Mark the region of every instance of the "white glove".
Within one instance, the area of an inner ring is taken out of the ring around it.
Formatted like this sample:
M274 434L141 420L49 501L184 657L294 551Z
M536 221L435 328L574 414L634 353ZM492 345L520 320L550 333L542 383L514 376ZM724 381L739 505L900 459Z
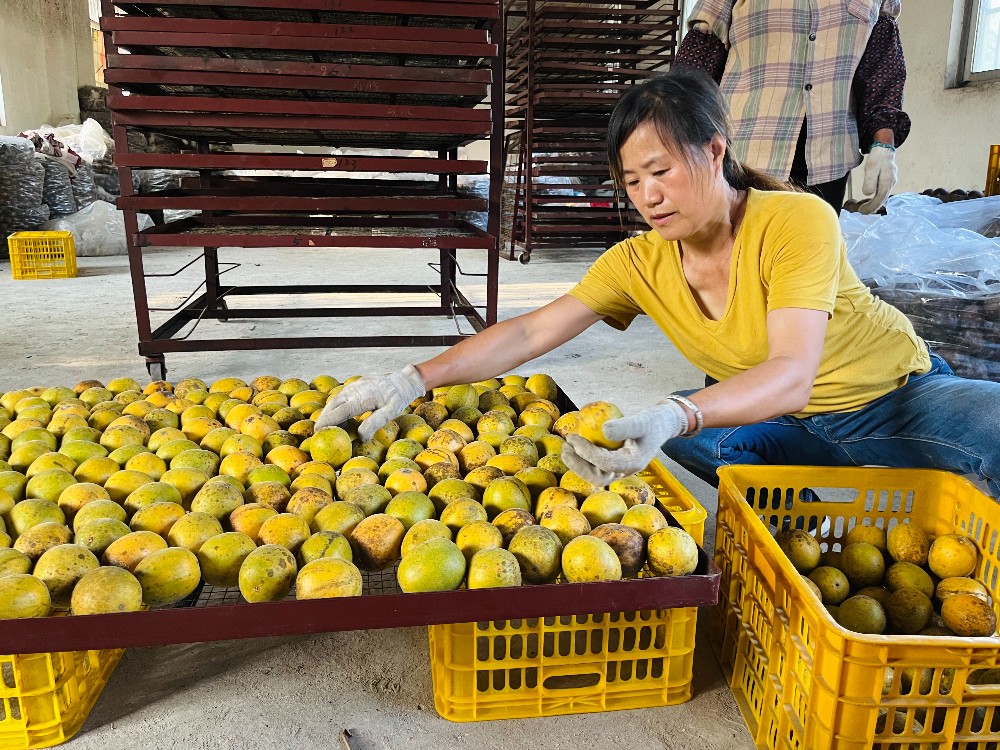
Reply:
M885 202L892 188L896 184L898 177L898 172L895 160L895 150L876 146L870 149L866 159L862 192L866 195L873 194L871 198L860 205L858 209L861 214L872 214L879 210Z
M595 445L580 435L574 434L567 435L560 457L569 469L594 485L605 486L611 482L642 470L649 464L666 441L684 434L689 429L686 411L676 401L667 401L661 404L648 408L633 415L607 421L603 426L604 435L610 440L623 440L625 445L615 450L609 450Z
M361 424L358 430L359 437L364 441L371 440L375 432L398 415L415 400L426 393L426 387L419 373L413 365L407 365L401 372L363 377L346 385L338 394L328 401L314 427L314 431L340 424L351 417L374 410Z

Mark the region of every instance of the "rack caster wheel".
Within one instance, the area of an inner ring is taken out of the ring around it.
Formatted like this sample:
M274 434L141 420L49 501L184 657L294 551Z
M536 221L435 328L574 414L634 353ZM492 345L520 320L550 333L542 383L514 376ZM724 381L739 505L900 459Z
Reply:
M526 264L530 262L531 256L530 252L522 252L519 256L518 260L522 264Z
M228 311L229 309L227 303L225 299L218 300L217 309L223 311ZM228 315L220 315L217 319L221 322L229 322L229 318Z
M161 360L147 360L146 365L147 370L152 380L166 380L167 371L165 364L165 360L159 359Z

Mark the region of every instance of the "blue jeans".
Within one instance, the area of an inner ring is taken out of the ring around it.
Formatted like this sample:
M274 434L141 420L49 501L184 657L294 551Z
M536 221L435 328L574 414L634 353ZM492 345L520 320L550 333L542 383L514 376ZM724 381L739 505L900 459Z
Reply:
M994 497L1000 498L1000 383L959 378L942 358L931 353L931 369L927 374L911 376L906 384L856 411L822 414L806 418L783 416L747 426L705 429L693 438L674 438L662 446L668 456L703 480L718 486L717 470L720 466L734 464L845 466L875 465L902 468L933 468L974 475L985 481Z

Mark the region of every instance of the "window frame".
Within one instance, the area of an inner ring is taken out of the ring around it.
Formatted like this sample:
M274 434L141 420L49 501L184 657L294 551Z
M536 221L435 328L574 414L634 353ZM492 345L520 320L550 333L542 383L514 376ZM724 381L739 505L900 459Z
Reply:
M974 84L988 82L1000 81L1000 68L977 72L973 72L972 68L975 49L975 40L978 30L981 5L984 0L965 0L960 55L962 75L962 84Z

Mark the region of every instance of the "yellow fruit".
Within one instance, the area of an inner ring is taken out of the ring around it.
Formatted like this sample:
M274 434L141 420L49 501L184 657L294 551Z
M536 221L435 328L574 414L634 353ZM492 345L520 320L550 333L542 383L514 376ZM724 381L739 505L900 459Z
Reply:
M138 488L154 481L152 477L141 472L130 470L121 470L108 477L104 483L104 487L113 501L123 504L129 495ZM166 472L161 478L166 477Z
M199 448L183 450L170 460L170 469L193 469L209 476L217 474L220 463L220 457L210 451Z
M348 539L342 534L331 531L321 531L312 534L300 547L297 556L300 567L318 559L326 557L342 559L351 562L354 558Z
M131 471L137 471L145 474L155 480L159 480L168 469L166 462L154 454L147 452L136 454L125 463L125 469Z
M445 406L450 413L464 407L473 407L478 405L479 401L479 395L474 386L466 384L452 386L448 390L445 397Z
M432 538L415 547L400 563L397 573L397 580L403 593L453 590L459 587L465 576L466 560L462 552L454 542L441 538Z
M308 440L308 451L312 460L325 462L338 469L352 457L352 445L350 435L342 428L333 426L321 429L315 432Z
M567 582L576 583L597 581L620 580L622 576L622 568L618 557L610 545L598 537L587 535L574 538L568 541L562 551L561 561L563 576Z
M599 539L608 544L615 553L619 561L621 569L621 577L628 578L635 577L643 567L645 560L645 541L642 535L634 529L617 523L610 523L598 526L591 531L590 535Z
M99 557L103 554L107 547L116 540L130 533L130 529L124 522L114 519L102 518L93 520L81 526L76 532L73 539L74 543L85 547Z
M559 486L574 493L581 502L591 495L603 488L601 488L593 484L571 471L566 471L560 478Z
M191 512L174 522L167 534L167 540L172 547L182 547L196 553L207 540L215 536L223 533L222 525L216 517L203 512Z
M647 552L649 568L656 576L683 576L694 572L698 563L698 548L690 534L683 530L675 527L670 527L660 530L651 535L647 541Z
M930 599L920 591L910 588L904 588L892 592L886 606L886 612L890 624L895 632L902 634L916 634L928 626L934 613Z
M73 475L63 469L54 468L42 471L29 478L24 490L27 498L39 498L56 503L63 490L77 482Z
M840 604L835 618L842 627L855 632L866 634L881 634L885 631L887 622L886 614L878 600L862 595L856 595L848 598Z
M504 511L512 509L531 510L531 499L530 494L520 482L508 477L502 477L491 482L483 492L483 505L489 517L494 518Z
M535 524L535 519L529 511L519 508L513 508L502 512L495 517L492 522L500 531L503 538L504 546L507 546L514 535L521 529Z
M941 606L941 616L945 626L959 636L964 637L972 637L991 636L995 634L997 621L996 616L991 606L972 594L956 594L945 599Z
M618 493L609 490L597 492L587 497L579 509L594 528L603 524L619 523L628 509L624 499Z
M427 482L421 473L415 470L407 468L403 468L397 470L387 477L384 484L385 488L393 495L403 492L411 491L424 493L427 489Z
M60 452L72 458L78 467L89 459L97 457L105 457L108 453L107 449L94 442L79 440L63 442L60 448ZM74 469L75 476L77 469Z
M916 565L906 562L897 562L890 566L885 575L884 585L892 592L905 588L915 588L929 598L934 595L935 585L926 571Z
M132 515L142 508L157 502L169 502L183 505L182 497L180 491L172 485L162 482L149 482L132 491L127 497L122 505L128 515Z
M342 501L334 501L317 512L310 524L311 530L315 532L324 531L332 531L347 536L353 529L365 516L364 511L359 507L351 503Z
M893 527L887 534L887 549L891 558L897 562L911 563L918 566L926 564L930 545L930 541L926 533L918 527L910 523L902 523Z
M265 520L258 531L257 538L259 545L277 545L285 548L294 554L310 536L310 529L308 524L301 516L291 513L280 513Z
M122 506L112 501L103 499L92 501L81 508L75 515L73 521L73 527L74 531L78 530L90 521L101 518L109 518L124 522L126 518L126 513Z
M227 483L214 481L210 481L205 483L192 500L190 506L192 512L208 514L220 522L225 521L235 509L244 503L243 493L238 489ZM216 533L221 533L221 529Z
M841 562L841 569L845 574L850 582L853 590L876 585L882 582L885 571L885 564L883 555L874 545L864 542L857 542L846 545L842 551Z
M268 506L257 503L247 503L236 508L230 515L229 524L234 531L242 533L256 542L260 528L267 519L276 515L278 511Z
M44 582L35 576L24 573L16 573L0 577L0 620L40 617L47 617L51 610L51 598L49 590Z
M242 563L238 576L239 588L244 598L249 602L278 601L286 597L294 585L297 572L297 566L294 558L289 550L277 545L265 545L251 552Z
M417 522L435 517L436 511L434 502L424 493L413 491L406 491L398 494L391 500L385 508L385 513L400 520L406 530L410 529Z
M220 475L225 475L234 477L244 484L246 484L248 480L250 472L259 467L263 466L261 459L250 453L241 451L230 453L224 457L219 465L218 471Z
M171 547L167 549L152 552L141 560L134 569L134 574L141 586L143 603L151 607L157 607L173 604L191 594L197 587L201 579L201 573L197 558L189 549Z
M370 571L384 570L396 562L400 557L400 550L405 531L401 522L395 518L382 513L378 513L365 518L349 533L354 559L359 568Z
M82 577L73 589L70 606L72 614L81 615L140 611L142 604L142 588L136 577L129 571L116 567L103 567L89 572Z
M54 469L60 469L71 474L76 468L77 462L67 455L59 452L48 452L35 459L30 465L25 474L29 479L42 472Z
M503 544L503 537L499 529L491 523L484 521L477 521L460 528L455 539L456 543L468 562L476 553L485 549L496 548L501 548Z
M819 566L811 571L808 576L820 589L822 602L826 605L839 605L849 596L850 585L846 576L838 569L828 566Z
M24 554L16 550L9 548L0 549L0 578L13 574L18 574L29 573L32 567L32 561Z
M603 424L608 420L621 418L623 415L616 405L604 401L598 401L586 405L579 410L578 424L576 432L595 445L609 449L616 449L624 445L623 441L611 440L605 437L603 430Z
M271 451L267 453L265 461L268 463L277 465L284 469L289 475L293 475L299 467L310 461L310 456L298 448L290 445L282 445L272 449Z
M106 548L101 557L102 562L107 565L123 568L132 572L143 558L154 552L168 547L167 542L159 535L149 531L138 531L119 537Z
M94 457L85 460L79 465L74 473L74 477L77 481L98 484L103 486L111 476L122 469L116 462L109 458L105 457Z
M77 544L64 544L49 549L36 562L33 573L39 579L48 587L53 607L65 608L69 606L72 590L79 580L87 573L100 567L98 560L89 550Z
M22 553L32 560L38 560L45 552L54 547L72 542L73 535L69 528L63 524L51 522L36 524L15 539L13 543L13 549Z
M576 537L589 534L592 526L582 512L574 508L564 505L557 505L544 512L539 519L539 525L554 531L564 546Z
M239 573L244 560L257 548L254 540L245 534L236 531L220 533L205 540L196 553L204 581L210 585L224 587L238 586L239 581Z
M942 602L950 596L961 593L970 594L979 598L985 602L989 603L990 598L988 589L981 582L965 577L949 577L941 580L937 585L935 591L935 597L938 602Z
M324 557L308 563L299 570L295 585L296 599L304 600L360 596L362 592L362 575L354 564L348 560L331 557Z
M475 553L469 562L467 585L469 589L475 589L520 586L522 582L521 569L517 558L510 552L501 548L487 548Z
M969 576L975 572L979 557L978 549L970 539L962 535L952 534L937 537L930 546L927 563L932 572L942 579Z
M522 578L530 583L540 584L554 581L559 573L563 545L555 532L541 526L532 525L523 527L516 532L510 540L508 547L509 552L517 558L522 574Z
M628 509L621 519L621 523L636 530L646 539L658 530L665 528L669 525L659 509L651 505L635 504Z
M405 533L401 546L400 553L401 557L405 557L416 547L430 539L439 538L452 540L452 532L450 528L438 520L432 519L426 519L415 524Z
M332 496L328 491L312 487L302 487L293 494L286 506L286 511L301 516L310 525L316 514L324 507L334 502Z
M849 545L853 543L864 542L873 545L883 554L887 553L887 538L886 531L882 528L871 525L859 525L852 528L848 533L846 537L845 544Z
M283 483L275 481L264 481L250 484L246 489L243 496L245 503L253 503L263 505L273 509L277 512L284 512L291 494Z
M169 502L158 502L142 508L135 513L130 520L129 525L133 531L152 531L167 538L172 526L186 514L183 507L175 503Z
M455 478L448 478L437 481L427 494L438 514L450 503L460 499L468 499L478 501L480 496L479 492L475 486L465 481Z
M58 505L51 501L38 498L28 498L15 504L10 510L6 519L9 523L9 529L15 537L22 535L34 526L44 523L52 523L61 524L65 523L65 515Z
M220 456L225 457L234 452L244 452L252 454L258 458L262 458L264 453L260 442L251 436L236 433L225 440L219 453Z

